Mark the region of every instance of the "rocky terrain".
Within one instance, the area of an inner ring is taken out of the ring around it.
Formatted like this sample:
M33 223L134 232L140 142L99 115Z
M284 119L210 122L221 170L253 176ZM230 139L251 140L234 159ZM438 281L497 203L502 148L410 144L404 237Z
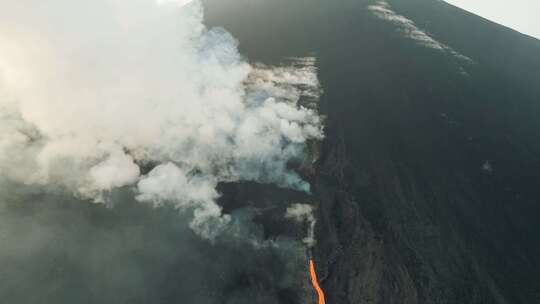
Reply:
M311 55L317 58L319 73L325 93L321 102L321 110L327 117L327 134L313 180L314 194L319 207L318 244L315 251L328 303L540 303L540 284L536 278L539 268L540 239L538 235L540 164L539 160L540 42L439 1L430 0L354 1L252 1L230 0L207 6L209 23L222 25L239 38L243 50L252 59L279 62L280 58Z

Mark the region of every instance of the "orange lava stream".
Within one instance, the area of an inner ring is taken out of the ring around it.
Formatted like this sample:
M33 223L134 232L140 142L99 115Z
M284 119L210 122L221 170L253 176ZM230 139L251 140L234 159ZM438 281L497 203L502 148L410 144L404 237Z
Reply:
M318 295L318 300L319 298L318 304L325 304L325 296L323 291L319 285L315 269L314 263L312 259L311 258L309 262L310 264L310 275L312 284Z

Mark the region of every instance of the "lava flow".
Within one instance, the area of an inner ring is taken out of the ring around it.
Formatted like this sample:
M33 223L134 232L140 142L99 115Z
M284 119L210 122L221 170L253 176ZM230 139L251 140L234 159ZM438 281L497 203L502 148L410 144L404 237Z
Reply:
M312 284L318 295L318 304L325 304L325 297L324 293L319 284L318 281L315 269L314 263L312 259L311 258L309 262L310 264L310 275Z

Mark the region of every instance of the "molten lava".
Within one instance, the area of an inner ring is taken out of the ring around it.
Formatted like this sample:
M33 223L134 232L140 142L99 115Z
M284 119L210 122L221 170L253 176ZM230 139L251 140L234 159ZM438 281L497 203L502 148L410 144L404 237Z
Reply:
M318 281L315 269L314 263L312 259L311 258L309 262L310 264L310 275L312 284L318 295L318 304L325 304L325 297L324 293L319 284Z

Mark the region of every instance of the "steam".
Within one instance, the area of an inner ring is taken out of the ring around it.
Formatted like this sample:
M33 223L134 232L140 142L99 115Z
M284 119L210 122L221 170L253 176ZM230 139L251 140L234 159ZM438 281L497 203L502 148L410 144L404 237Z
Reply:
M253 221L249 210L245 208L231 213L231 221L224 232L211 243L194 235L188 224L192 216L188 213L173 214L171 207L155 208L147 204L132 204L130 189L116 190L116 204L112 210L89 204L82 204L71 195L42 193L36 186L15 184L0 180L0 241L0 266L2 270L0 294L4 303L80 303L82 298L86 303L236 303L288 303L292 293L300 297L304 282L297 277L306 270L304 263L294 262L302 260L303 252L299 242L284 238L275 239L276 246L254 247L250 240L263 238L264 228Z
M238 42L222 28L207 29L203 24L203 10L200 1L176 0L104 0L85 1L57 0L46 3L34 0L3 2L0 14L0 174L20 183L60 188L94 202L107 202L113 190L127 187L135 190L137 200L159 206L167 204L182 210L194 211L190 227L204 238L214 238L231 220L216 203L218 183L244 180L275 184L309 192L309 184L290 168L290 163L302 160L307 141L321 139L323 135L321 119L313 108L298 105L300 100L317 98L320 93L314 59L297 60L295 65L276 67L249 64L238 52Z
M383 0L379 0L375 4L368 6L368 10L380 19L387 21L396 25L401 33L406 37L416 41L418 44L429 48L448 53L468 63L475 63L472 59L458 52L449 46L437 40L421 29L415 24L415 22L402 15L401 15L394 11L389 3Z
M313 213L313 206L306 204L293 204L291 207L287 208L285 218L291 219L300 224L308 224L307 232L307 236L303 239L303 243L307 246L311 248L316 244L315 233L316 218Z

